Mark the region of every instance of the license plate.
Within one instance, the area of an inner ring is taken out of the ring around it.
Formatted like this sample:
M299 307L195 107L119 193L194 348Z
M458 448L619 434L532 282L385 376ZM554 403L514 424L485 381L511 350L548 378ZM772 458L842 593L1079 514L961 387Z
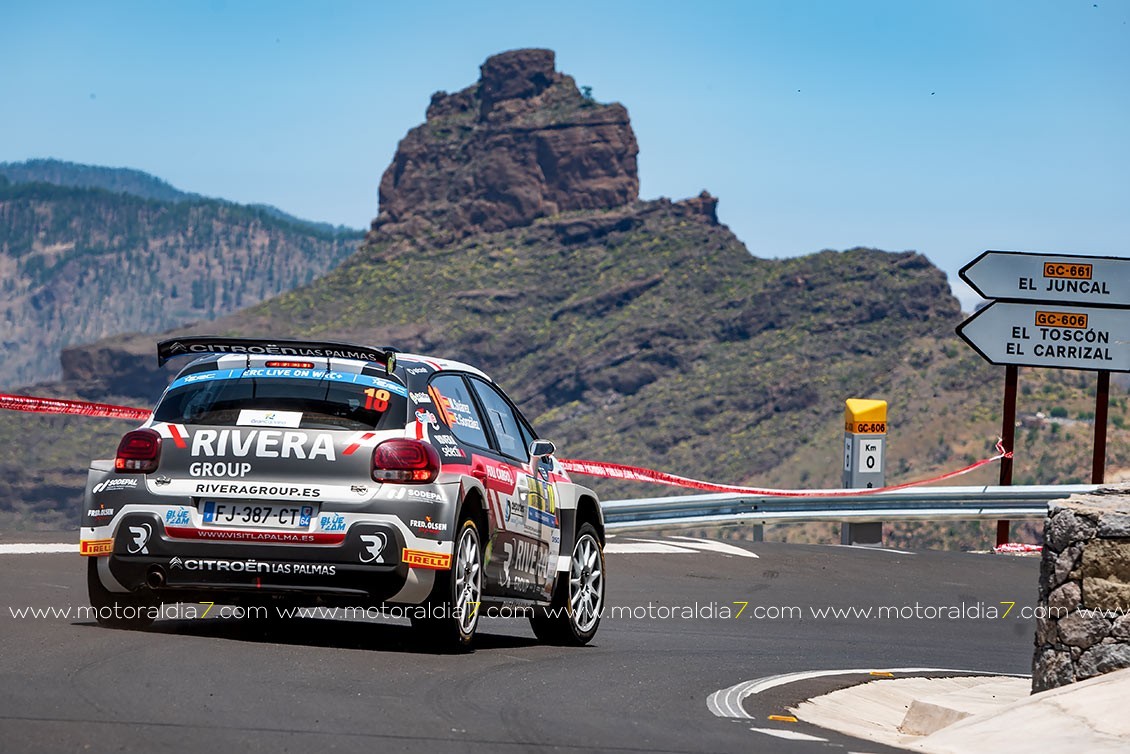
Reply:
M285 505L256 503L205 501L203 505L203 523L207 525L291 529L305 529L309 527L312 519L316 513L313 505Z

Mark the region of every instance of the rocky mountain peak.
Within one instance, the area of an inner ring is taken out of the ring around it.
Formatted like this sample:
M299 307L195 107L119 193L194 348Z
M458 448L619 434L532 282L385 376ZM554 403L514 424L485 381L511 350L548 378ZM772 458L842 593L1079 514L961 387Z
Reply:
M372 225L370 241L391 234L417 236L430 233L458 238L480 231L494 231L528 225L538 218L576 210L613 209L638 200L637 144L626 109L619 103L603 104L580 92L573 78L556 71L554 52L546 49L522 49L491 56L482 64L480 81L456 93L438 92L432 96L425 123L411 130L400 143L396 155L380 181L380 213Z
M545 49L523 49L503 53L489 57L480 68L480 119L485 120L496 103L511 99L530 99L542 93L552 84L563 78L555 69L555 52Z

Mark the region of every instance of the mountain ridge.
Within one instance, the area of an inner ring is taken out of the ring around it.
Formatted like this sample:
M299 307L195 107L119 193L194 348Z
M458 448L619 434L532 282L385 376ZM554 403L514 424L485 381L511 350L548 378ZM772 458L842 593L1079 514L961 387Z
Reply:
M14 185L39 183L72 188L102 189L115 194L120 193L158 201L181 202L214 201L261 210L279 219L323 233L355 235L358 229L300 218L267 204L242 205L228 200L180 190L155 175L133 168L104 166L72 162L50 158L33 158L24 161L0 163L0 176Z

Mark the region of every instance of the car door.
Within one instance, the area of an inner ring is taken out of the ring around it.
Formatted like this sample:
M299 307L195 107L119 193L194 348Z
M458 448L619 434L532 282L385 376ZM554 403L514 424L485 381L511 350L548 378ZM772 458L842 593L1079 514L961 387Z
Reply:
M548 474L541 474L529 454L529 437L531 433L512 404L496 386L472 375L469 380L482 411L494 450L518 471L517 489L519 506L511 511L510 522L517 531L519 522L523 538L529 545L519 539L510 566L511 579L517 576L522 586L522 596L540 598L548 597L547 589L553 575L551 568L557 562L553 543L559 543L556 509L556 488L550 483Z
M481 481L486 493L489 516L489 532L484 532L484 573L488 593L500 596L535 598L541 594L542 585L536 575L539 557L546 551L541 545L540 526L526 517L527 503L526 464L506 439L498 440L482 402L464 375L452 372L444 372L432 377L429 389L439 420L445 424L467 453L472 475Z

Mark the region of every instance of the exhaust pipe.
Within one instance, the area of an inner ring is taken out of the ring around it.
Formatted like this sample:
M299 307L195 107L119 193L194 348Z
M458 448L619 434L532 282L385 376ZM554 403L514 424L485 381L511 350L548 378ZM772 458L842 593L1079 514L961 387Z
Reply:
M166 583L166 576L163 568L155 565L150 567L147 573L146 581L148 586L152 589L158 589L164 587Z

